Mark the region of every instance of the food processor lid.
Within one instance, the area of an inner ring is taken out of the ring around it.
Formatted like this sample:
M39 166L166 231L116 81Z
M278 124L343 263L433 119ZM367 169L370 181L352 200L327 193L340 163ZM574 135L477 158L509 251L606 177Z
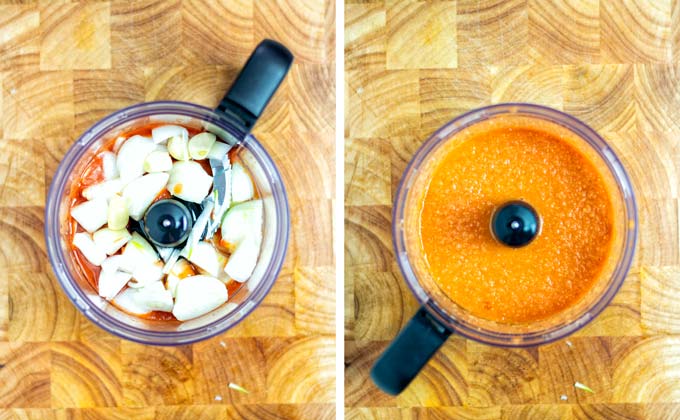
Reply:
M515 248L526 246L537 236L540 231L540 219L536 211L527 203L523 201L510 201L497 208L492 215L490 228L493 236L496 240L502 244Z

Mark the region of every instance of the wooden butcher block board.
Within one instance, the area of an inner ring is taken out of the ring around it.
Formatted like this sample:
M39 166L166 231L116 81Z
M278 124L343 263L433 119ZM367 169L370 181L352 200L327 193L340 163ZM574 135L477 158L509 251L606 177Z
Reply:
M334 196L334 2L321 0L293 1L53 1L0 4L0 68L2 123L0 135L0 389L0 418L60 419L64 418L177 419L245 418L250 419L333 419L335 414L334 264L331 207ZM292 69L254 131L280 169L288 192L292 222L290 244L282 273L261 306L237 327L212 339L188 346L162 348L141 345L116 338L88 322L62 293L47 259L43 230L43 214L48 186L62 156L79 135L106 114L139 102L157 100L182 100L215 107L254 47L264 38L273 38L288 46L296 57ZM230 381L245 387L249 395L228 389Z
M433 1L349 1L345 8L346 99L345 149L346 381L347 418L358 419L679 419L680 415L680 255L678 228L678 188L680 169L680 2L668 0L612 1L485 0ZM594 322L570 338L537 348L506 349L487 346L455 336L449 340L406 391L394 398L381 393L368 378L372 364L418 307L401 277L391 247L391 205L400 176L418 147L437 128L463 112L480 106L509 101L532 102L562 110L590 124L615 148L633 180L639 211L639 234L635 260L625 283L611 304ZM574 389L576 380L595 390L593 394Z

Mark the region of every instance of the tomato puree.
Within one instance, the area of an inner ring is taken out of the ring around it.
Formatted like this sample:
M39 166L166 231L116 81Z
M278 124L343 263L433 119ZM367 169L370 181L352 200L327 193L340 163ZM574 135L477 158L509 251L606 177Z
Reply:
M569 307L579 300L595 283L611 255L614 231L613 178L584 151L587 145L575 135L567 135L565 130L539 120L497 117L493 124L480 124L465 129L447 141L437 159L419 205L419 247L433 281L450 299L476 316L498 322L511 323L527 322L548 317ZM490 221L495 209L512 200L521 200L531 205L541 218L541 230L533 241L521 248L512 248L497 241L491 232Z

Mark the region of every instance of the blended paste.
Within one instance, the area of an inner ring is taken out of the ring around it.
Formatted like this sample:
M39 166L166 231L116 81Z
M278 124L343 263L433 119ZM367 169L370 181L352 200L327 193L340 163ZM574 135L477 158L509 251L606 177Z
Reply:
M449 139L433 171L421 203L419 223L420 246L430 274L438 287L452 300L476 316L503 323L520 323L546 318L573 305L594 285L610 256L613 242L614 218L611 191L603 174L606 169L599 167L586 157L573 141L566 141L563 134L558 134L546 123L505 124L501 122L478 129L474 126L465 129L466 134L460 139ZM497 241L491 233L490 220L495 209L512 200L523 200L536 210L541 220L541 230L532 242L522 248L512 248Z

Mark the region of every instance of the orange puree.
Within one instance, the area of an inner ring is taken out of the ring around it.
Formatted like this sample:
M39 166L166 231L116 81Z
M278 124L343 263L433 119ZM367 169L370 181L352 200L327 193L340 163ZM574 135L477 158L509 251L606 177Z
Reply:
M571 306L590 289L601 274L611 253L614 221L612 200L603 171L582 152L584 145L578 146L580 139L565 141L565 135L546 123L524 119L522 125L501 123L468 128L448 141L433 168L429 184L420 204L420 246L429 272L437 286L452 300L476 316L499 322L510 323L525 322L545 318ZM490 222L494 209L511 200L524 200L535 209L541 219L541 231L532 242L522 248L512 248L497 242L490 231Z

